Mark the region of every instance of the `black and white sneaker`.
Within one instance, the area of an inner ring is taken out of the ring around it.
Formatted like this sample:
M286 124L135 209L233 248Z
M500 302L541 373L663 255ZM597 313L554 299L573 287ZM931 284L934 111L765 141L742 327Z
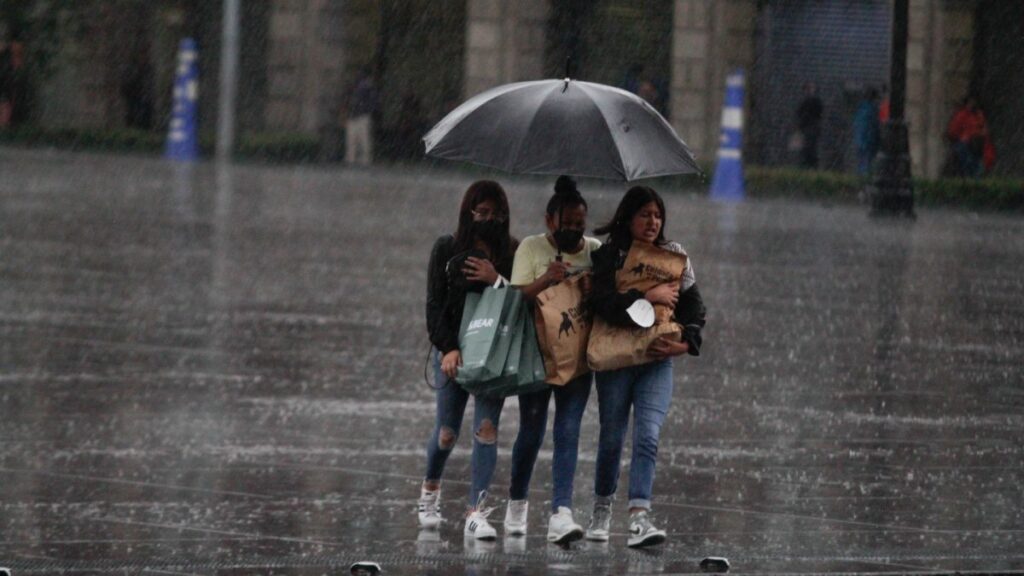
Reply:
M630 515L629 528L629 535L627 543L628 547L642 547L651 546L663 543L666 539L666 532L655 527L651 522L647 510L641 510Z
M477 506L466 518L464 533L465 536L470 536L478 540L496 540L496 529L486 520L495 508L485 508L484 504L486 497L486 493L482 493L478 501Z
M430 491L421 488L421 494L417 508L420 527L426 529L437 529L443 521L440 511L440 487L436 490Z

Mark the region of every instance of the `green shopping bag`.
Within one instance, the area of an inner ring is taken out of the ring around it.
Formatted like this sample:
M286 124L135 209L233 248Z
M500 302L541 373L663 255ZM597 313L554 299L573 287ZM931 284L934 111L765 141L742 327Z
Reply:
M517 310L511 311L508 321L511 337L508 354L500 376L481 384L477 395L495 398L502 398L515 393L517 387L521 367L520 362L523 347L524 325L528 315L526 303L521 303ZM515 314L514 318L511 314Z
M460 347L462 362L455 380L468 391L474 394L485 382L501 376L508 355L513 334L508 322L518 317L522 301L521 292L507 286L485 288L477 299L467 297L463 312L463 321L460 330Z
M524 321L522 344L519 361L519 369L517 381L516 395L538 391L550 385L545 382L546 372L543 357L539 347L534 318L533 314L526 311Z
M500 398L534 392L549 386L545 381L546 373L538 343L533 317L527 305L523 303L516 312L520 317L508 319L513 333L510 349L501 376L483 384L477 394L484 397Z

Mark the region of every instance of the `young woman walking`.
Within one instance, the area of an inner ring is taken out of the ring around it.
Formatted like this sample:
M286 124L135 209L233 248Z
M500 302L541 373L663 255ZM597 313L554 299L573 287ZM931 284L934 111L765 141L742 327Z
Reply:
M611 222L594 232L608 235L607 242L591 256L594 262L593 287L590 302L596 315L614 326L635 327L627 310L639 299L673 308L673 320L683 327L681 341L660 337L647 350L648 362L619 369L595 372L595 380L599 403L600 433L594 485L595 495L594 512L586 533L588 540L608 541L611 516L611 501L617 489L621 454L631 411L634 419L632 452L629 475L629 526L628 547L652 546L665 541L666 532L655 527L650 518L651 498L660 430L670 406L673 390L672 358L683 354L698 355L701 344L701 330L705 323L705 310L689 258L680 280L659 284L643 293L637 290L618 291L615 274L622 269L632 245L639 243L685 254L681 246L664 238L665 206L659 195L648 186L637 186L630 189L621 201Z
M494 284L500 276L506 278L510 275L517 242L509 235L509 207L505 192L496 181L483 180L474 183L467 189L461 203L455 235L443 235L434 243L428 268L426 315L429 338L433 348L436 391L436 422L427 445L426 471L418 504L419 524L424 528L437 528L443 520L440 511L441 479L445 464L457 441L469 395L453 380L462 361L459 346L459 330L466 293ZM479 539L494 539L497 533L486 519L490 511L483 509L483 501L492 477L496 459L497 430L502 404L501 400L474 398L474 440L471 465L472 477L464 534Z
M519 432L512 453L510 496L504 526L508 535L525 535L527 530L528 493L531 476L545 434L550 396L555 396L555 417L553 425L554 454L552 463L553 493L547 539L552 542L566 543L583 537L583 528L573 520L572 507L573 481L576 469L581 419L590 394L592 375L588 372L561 386L551 386L538 392L519 396L520 420ZM562 281L567 275L592 268L591 253L601 246L597 239L584 237L588 206L571 178L562 175L556 182L555 193L547 203L545 218L547 233L526 237L516 252L510 283L521 288L524 298L531 302L545 289Z

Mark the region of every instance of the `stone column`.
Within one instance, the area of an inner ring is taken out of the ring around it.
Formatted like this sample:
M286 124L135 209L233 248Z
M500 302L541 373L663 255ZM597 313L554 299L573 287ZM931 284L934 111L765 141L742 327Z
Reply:
M467 27L463 95L468 97L495 86L518 81L542 79L545 42L545 30L549 9L549 0L468 0L467 13Z
M719 138L721 109L725 91L725 77L731 69L742 68L749 74L754 58L754 31L756 26L757 6L756 0L675 0L671 70L671 115L674 128L694 152L702 164L713 164Z
M344 2L324 0L274 0L270 15L267 69L268 82L265 124L267 129L316 135L336 121L343 90L345 58L343 20Z
M909 130L913 175L926 178L939 178L947 155L946 127L956 105L969 89L973 63L974 11L975 2L947 2L943 0L911 0L910 9L907 66L907 119Z

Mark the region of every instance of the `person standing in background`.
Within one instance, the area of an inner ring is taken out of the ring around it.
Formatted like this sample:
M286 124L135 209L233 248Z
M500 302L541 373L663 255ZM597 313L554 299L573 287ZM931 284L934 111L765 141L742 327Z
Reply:
M975 96L968 96L963 101L960 107L955 111L947 130L947 136L950 140L957 167L956 174L961 177L977 177L982 175L986 169L983 161L988 135L987 123L984 114L978 105ZM994 149L992 155L994 163Z
M351 164L369 165L372 161L373 153L372 118L378 107L378 93L373 76L369 68L363 68L352 92L346 111L345 137L346 145L345 162Z
M804 86L804 97L796 111L797 127L802 136L802 146L800 154L800 165L805 168L818 169L818 141L820 136L823 113L823 104L817 93L816 85L812 82L807 82Z
M880 129L878 101L880 97L876 88L868 88L865 92L864 96L855 113L853 124L854 141L857 154L857 173L861 176L867 176L871 174L873 161L878 152L880 141Z
M0 130L12 126L15 116L15 109L19 88L19 72L22 62L22 46L9 34L5 32L0 41Z

